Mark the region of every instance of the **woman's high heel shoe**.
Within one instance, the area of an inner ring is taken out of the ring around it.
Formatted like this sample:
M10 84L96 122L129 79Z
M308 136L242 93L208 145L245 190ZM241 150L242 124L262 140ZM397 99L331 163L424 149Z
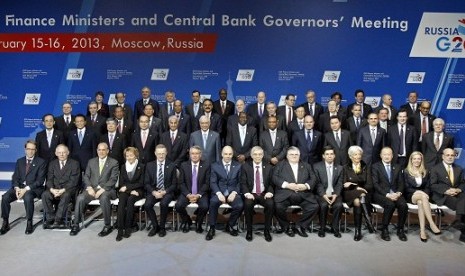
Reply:
M425 243L428 241L427 236L425 233L426 238L422 238L421 232L420 234L420 240Z

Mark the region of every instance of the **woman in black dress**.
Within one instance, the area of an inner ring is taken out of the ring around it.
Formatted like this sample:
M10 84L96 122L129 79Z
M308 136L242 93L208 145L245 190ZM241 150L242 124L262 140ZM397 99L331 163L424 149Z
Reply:
M429 174L426 170L424 164L422 152L415 151L410 156L406 169L404 170L405 198L418 206L418 215L420 227L420 238L422 242L427 242L428 238L425 231L425 222L428 221L431 231L436 235L442 234L440 230L436 225L432 218L429 200L430 189Z
M125 238L129 238L131 234L132 228L134 209L134 204L144 196L144 186L143 182L144 178L144 171L145 167L144 164L138 162L139 153L137 148L129 147L124 150L124 154L126 161L120 170L119 185L119 199L117 219L118 223L118 231L116 241L121 241L123 237Z
M357 241L361 240L362 236L361 232L362 216L362 212L365 218L366 225L370 233L376 232L371 221L371 206L367 197L372 189L372 185L371 168L363 162L362 158L363 152L362 148L358 146L352 146L348 149L348 153L350 160L344 167L343 172L343 181L344 185L343 196L343 200L347 203L349 207L353 206L354 210L354 219L355 229L354 240Z

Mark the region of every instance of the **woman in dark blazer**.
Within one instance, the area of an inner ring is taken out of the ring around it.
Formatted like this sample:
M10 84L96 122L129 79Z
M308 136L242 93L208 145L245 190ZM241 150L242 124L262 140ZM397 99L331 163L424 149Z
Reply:
M110 117L109 106L108 104L104 103L104 93L101 91L97 91L95 94L95 101L97 104L97 114L102 116L106 118L108 118ZM89 113L88 111L87 116L90 116L90 112Z
M371 170L370 166L366 165L362 159L363 151L361 147L357 146L352 146L348 149L348 153L350 161L343 167L343 181L344 185L343 194L343 201L347 203L348 206L353 206L354 210L354 220L355 228L354 241L360 241L362 237L361 231L362 217L362 212L365 218L366 225L370 233L376 232L371 221L371 207L367 198L367 197L372 190L372 183Z
M126 238L130 238L133 220L134 208L135 201L136 202L144 197L144 173L145 165L138 161L139 153L137 148L129 147L124 150L124 154L126 161L120 170L119 185L119 200L117 217L118 225L118 231L116 241L121 241L123 237Z
M429 200L430 189L429 174L426 170L424 165L423 154L417 151L415 151L410 155L406 169L404 170L405 198L414 204L418 206L418 215L420 226L420 238L422 242L427 242L428 238L425 231L425 223L427 219L431 230L436 236L442 233L436 225L432 218Z

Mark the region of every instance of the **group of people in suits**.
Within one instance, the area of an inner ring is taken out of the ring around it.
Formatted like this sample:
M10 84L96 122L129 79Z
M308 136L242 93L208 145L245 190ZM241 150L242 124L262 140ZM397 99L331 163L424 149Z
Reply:
M332 94L326 110L317 102L315 92L309 89L306 94L306 102L295 108L295 94L286 94L285 105L279 107L273 102L266 102L266 94L261 90L257 95L257 102L246 109L242 99L234 103L227 99L227 91L220 88L218 101L207 99L200 103L200 91L192 91L192 103L183 108L182 101L176 100L173 90L165 93L166 104L160 105L151 98L151 90L144 86L133 110L125 101L125 93L116 93L117 104L109 107L103 103L103 92L97 92L95 100L88 104L87 116L82 114L72 115L72 107L68 102L62 105L63 114L55 117L50 113L43 116L44 130L38 133L35 141L27 141L25 160L42 161L31 165L33 169L42 168L42 172L30 176L30 166L18 164L14 176L14 188L4 195L7 200L2 201L2 216L4 220L0 234L9 231L8 215L10 202L24 197L27 209L28 226L25 233L33 233L31 199L43 198L46 215L46 228L64 227L64 214L69 203L75 198L74 219L70 234L77 235L87 203L97 198L102 206L105 227L98 235L106 237L112 230L110 217L112 200L119 197L117 241L130 236L135 202L145 197L145 208L152 225L149 236L166 236L165 224L171 201L176 200L176 209L181 215L183 232L189 232L193 223L184 208L193 202L198 206L195 232L202 233L202 221L208 213L209 230L205 239L210 240L215 236L216 219L219 206L227 203L232 210L225 230L235 237L238 233L235 223L244 209L247 227L246 239L252 241L253 207L257 202L265 207L265 240L271 241L270 227L272 216L277 217L281 230L291 236L295 234L305 237L312 218L319 212L320 226L319 237L325 237L328 211L332 212L331 232L337 237L341 236L338 225L343 202L354 208L355 241L362 239L361 226L364 219L369 232L376 232L371 222L371 202L383 205L384 211L381 238L389 240L388 226L396 207L399 215L398 235L401 240L406 240L403 225L407 213L406 202L410 201L419 206L421 240L428 240L424 226L427 219L434 234L440 233L431 218L427 203L432 192L433 200L457 210L458 220L454 225L461 229L465 222L463 217L462 170L449 170L457 180L449 183L450 188L443 187L443 196L431 182L434 178L427 172L448 161L447 157L454 144L453 137L444 132L445 121L430 114L430 102L417 103L417 92L409 92L408 103L397 110L392 105L392 97L387 94L383 96L383 103L376 109L365 103L364 90L355 90L355 102L346 109L341 104L342 94L338 92ZM297 223L291 224L287 217L287 208L296 205L300 206L303 215ZM160 201L160 222L152 207ZM27 175L37 182L29 184L21 178Z

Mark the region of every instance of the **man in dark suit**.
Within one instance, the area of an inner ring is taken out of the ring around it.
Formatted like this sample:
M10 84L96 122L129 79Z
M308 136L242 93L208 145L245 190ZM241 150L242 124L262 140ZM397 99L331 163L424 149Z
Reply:
M361 110L360 116L365 119L368 118L368 115L373 112L371 105L365 103L365 94L363 90L361 89L357 89L354 94L355 100L355 102L351 104L347 107L347 110L350 111L352 110L354 105L359 105Z
M341 105L342 101L343 98L341 93L337 91L333 93L332 93L330 97L331 97L331 100L336 102L336 109L337 115L341 118L341 122L345 122L345 121L347 117L347 109Z
M392 163L393 155L392 149L388 147L384 147L381 151L381 161L374 163L372 167L372 172L374 191L373 198L374 202L380 205L384 208L382 223L382 229L381 238L386 241L390 241L390 237L388 227L394 212L397 207L398 215L397 235L401 241L408 241L404 231L404 227L408 212L407 202L402 195L404 188L404 184L402 168Z
M149 104L153 107L155 117L156 116L158 116L159 110L159 106L158 102L152 99L151 98L151 91L149 87L145 86L141 89L141 96L143 97L135 102L134 111L134 116L133 120L135 125L140 116L144 114L144 107Z
M220 205L225 204L229 204L231 207L231 211L229 219L226 225L226 232L229 232L233 236L238 236L238 229L236 228L236 224L243 210L243 202L240 193L240 188L241 166L237 161L233 160L233 149L229 146L225 146L222 151L222 160L211 165L211 175L210 182L211 194L209 212L209 220L210 228L206 236L206 240L211 240L215 235L216 222Z
M45 228L52 229L65 227L63 219L67 211L68 205L76 194L79 184L81 173L79 162L69 158L69 151L66 145L61 144L56 147L56 157L58 158L51 161L48 167L48 173L47 177L46 188L42 195L42 200L44 207L45 216L46 220L45 224ZM55 211L54 205L57 207Z
M345 125L346 129L350 132L350 136L353 144L357 144L357 139L360 129L368 124L366 118L368 117L368 113L364 119L361 115L361 105L355 104L351 105L351 109L352 115L346 119Z
M293 237L296 233L302 237L308 237L306 230L310 224L312 218L318 211L318 203L314 193L316 185L311 167L308 163L300 161L300 153L298 148L291 146L287 152L287 159L279 162L273 171L273 182L275 186L275 193L274 197L275 203L275 214L281 227L289 237ZM294 229L290 228L290 223L287 217L287 208L292 205L299 205L302 209L302 214Z
M1 207L3 222L0 232L1 236L10 230L9 220L9 216L11 208L10 203L23 198L26 211L27 224L25 234L32 234L33 230L33 226L32 222L34 210L34 198L40 198L43 191L44 182L46 178L46 169L47 165L44 159L35 156L37 151L36 142L33 140L28 140L25 144L25 156L17 160L14 173L12 177L12 187L2 196Z
M152 132L157 133L158 137L159 136L164 132L164 127L161 119L156 117L154 114L154 111L153 106L148 104L148 105L145 106L143 110L145 115L149 118L149 128ZM138 128L136 125L136 132Z
M414 151L418 150L417 146L418 140L415 130L413 126L407 124L407 111L401 108L397 114L397 124L391 126L388 131L387 140L387 144L393 151L394 155L392 163L397 164L403 170L407 165L410 154Z
M56 158L55 154L55 150L57 145L65 143L63 132L58 130L54 129L54 122L55 124L54 118L52 114L45 114L42 119L45 129L37 133L35 139L37 147L37 156L45 160L47 164L52 160Z
M451 148L447 148L443 150L442 158L442 162L434 166L431 170L431 180L432 200L439 205L445 205L451 209L456 211L456 220L452 226L459 229L461 233L459 240L465 243L465 197L464 190L465 188L464 173L462 168L454 163L456 155L455 151Z
M436 117L430 113L431 103L427 101L424 101L420 104L419 111L410 116L408 120L408 124L412 125L416 131L416 135L419 140L418 148L420 149L423 147L421 146L422 140L422 136L429 132L433 130L433 122Z
M387 119L389 123L396 123L396 118L397 110L396 108L392 106L392 98L390 94L384 94L382 98L382 103L376 108L374 110L375 113L378 113L379 110L383 108L386 108L388 112L388 116Z
M227 91L225 88L221 88L218 93L219 95L219 100L213 102L213 111L220 115L221 119L221 131L219 131L222 143L223 144L224 144L226 137L228 129L227 128L227 123L228 117L234 115L235 111L235 106L234 102L227 100Z
M378 116L375 112L368 115L368 125L360 129L357 139L357 143L363 150L363 154L362 159L367 165L378 162L380 159L380 153L382 148L387 145L386 131L382 128L378 126Z
M331 209L333 214L332 225L332 231L337 238L342 238L339 229L339 225L340 215L343 209L341 192L343 187L343 173L342 175L343 167L334 163L335 157L335 152L333 148L329 146L323 148L323 161L315 164L313 168L315 176L317 194L318 196L318 203L320 207L319 217L320 223L320 229L318 233L318 237L325 237L326 225L328 210Z
M253 222L254 208L255 204L261 204L264 208L265 221L264 226L264 236L266 241L270 242L272 239L270 232L274 208L274 202L273 198L274 194L274 190L272 182L272 165L262 163L264 155L263 149L258 146L254 146L251 150L252 161L242 165L241 172L241 188L245 198L244 202L245 208L245 215L247 228L246 239L248 241L252 241L253 237L252 231L253 227Z
M125 102L126 94L123 92L117 92L115 95L115 97L117 104L109 106L110 116L114 115L116 107L121 107L123 112L124 112L124 119L127 121L132 121L133 117L133 111L131 107L126 103Z
M155 150L156 160L147 163L145 172L144 183L147 196L146 197L146 201L144 207L152 224L152 228L147 236L151 237L158 233L159 237L163 237L166 235L166 231L165 227L167 218L169 211L169 205L172 200L174 200L175 193L177 189L177 184L175 180L176 174L176 167L170 161L166 159L167 151L166 147L161 144L157 145ZM160 201L160 224L158 224L157 217L153 206Z
M127 145L125 137L117 131L117 121L112 118L108 118L106 121L107 130L107 134L102 135L99 142L105 142L109 147L109 157L111 157L118 161L120 168L124 163L124 159L123 152Z
M301 155L301 160L308 163L312 165L320 161L321 160L321 156L320 152L324 142L324 138L322 133L314 129L314 119L311 115L306 115L304 119L304 129L294 134L291 145L299 148Z
M206 115L202 115L199 120L200 125L201 129L191 133L189 141L189 146L191 147L195 145L199 146L202 150L202 155L201 159L207 163L211 163L220 161L221 142L220 141L219 133L210 129L210 121Z
M163 144L167 150L167 154L166 158L178 168L182 162L186 161L187 157L189 137L178 128L179 122L175 115L171 115L169 119L169 130L163 133L160 138L160 144Z
M190 116L191 119L192 131L195 131L200 129L199 120L200 117L203 113L203 105L200 101L200 93L197 89L192 92L192 103L188 104L185 109L186 109L186 113Z
M349 132L345 130L341 129L341 122L339 116L332 116L330 119L330 125L331 131L324 134L325 146L330 145L335 151L336 157L334 162L339 165L345 165L349 161L348 152L349 147L353 145L351 141Z
M246 113L245 112L245 104L244 100L240 99L238 99L235 104L236 109L236 113L232 115L227 118L227 122L228 134L232 127L236 127L239 121L239 114L242 112ZM257 124L251 116L247 115L247 125L255 127L256 123Z
M81 167L81 171L85 171L87 166L87 162L92 158L96 156L96 152L97 144L98 140L95 134L91 128L86 127L86 119L84 115L78 114L75 118L75 122L77 129L70 132L68 140L68 145L70 153L70 157L79 162Z
M222 133L222 119L220 115L216 113L213 112L213 101L210 99L204 99L203 104L203 115L204 115L208 118L210 122L209 129L214 131L220 134ZM199 125L201 129L200 122L200 118L199 120Z
M139 157L139 161L144 164L146 164L151 161L155 160L155 147L158 143L159 139L158 133L153 131L149 129L149 118L145 115L141 115L138 122L139 129L134 132L132 136L131 142L131 146L136 147L140 153Z
M69 102L65 102L62 106L62 108L63 114L54 118L55 122L55 129L62 131L64 136L65 142L68 146L68 139L70 131L75 130L76 126L74 122L75 120L75 116L71 114L72 110L72 106Z
M258 145L257 134L255 127L247 125L248 119L248 115L244 112L239 112L239 121L237 125L231 126L228 132L226 140L226 145L231 146L234 150L234 159L242 164L251 157L250 152L251 148Z
M266 95L264 91L260 91L257 93L256 100L257 98L257 103L252 104L248 105L247 110L247 114L250 119L251 117L256 127L258 130L260 122L263 117L268 115L268 114L265 101L266 101Z
M259 128L257 129L257 133L259 133L259 137L261 136L260 135L263 131L268 130L268 118L271 117L276 117L277 119L277 129L280 130L286 130L285 121L285 117L281 116L276 113L277 109L276 105L273 101L269 101L266 105L267 114L262 117L259 123Z
M93 101L88 104L88 111L89 115L86 117L87 125L90 129L91 128L97 137L98 141L102 135L106 133L106 129L105 125L106 121L106 117L102 116L103 115L98 114L98 110L97 103Z
M259 143L260 147L264 150L264 161L273 165L276 165L280 161L284 159L286 155L287 149L289 145L287 134L284 130L277 130L277 118L273 116L269 116L267 119L268 126L268 130L263 131L260 135Z
M285 105L283 106L279 106L277 110L277 114L284 118L284 123L285 129L287 132L290 123L294 120L295 120L294 108L295 104L295 95L293 94L287 94L285 98Z
M192 220L188 214L186 208L189 204L194 203L198 205L196 212L196 233L203 233L202 223L208 211L209 203L210 177L210 164L200 160L202 151L199 146L192 146L189 151L190 160L182 163L179 168L179 181L180 195L175 206L176 212L181 215L182 222L180 229L185 233L189 232L192 224Z
M295 119L289 123L288 127L287 128L288 137L289 141L292 141L294 133L297 132L298 132L304 129L304 122L305 112L304 108L300 106L295 109Z
M319 126L319 130L324 134L331 131L330 119L335 116L339 118L339 120L341 123L341 128L343 128L342 123L345 122L343 116L340 115L337 111L337 106L336 101L332 100L331 99L328 103L328 110L320 115L318 124Z
M109 150L107 143L99 143L97 147L97 154L98 156L89 160L86 170L83 177L85 188L77 198L75 206L75 218L73 226L72 224L70 235L73 236L77 235L80 230L79 223L83 218L84 211L89 202L95 199L98 199L101 207L104 221L104 227L98 236L102 237L106 236L112 232L111 219L111 200L116 199L116 192L115 188L119 175L119 166L116 160L108 156Z
M422 139L422 152L424 156L424 160L426 169L431 169L435 165L441 162L442 158L442 153L445 148L454 148L454 137L444 132L445 123L442 118L436 118L433 122L433 131L425 134Z
M121 134L122 134L125 139L125 140L128 144L131 140L132 135L134 130L133 127L132 117L129 119L126 118L125 113L122 107L118 106L114 107L113 117L116 121L117 119L117 132Z
M174 110L175 92L171 90L169 90L165 92L165 104L162 104L160 107L158 118L160 118L162 125L163 132L164 131L168 129L168 120L171 115L174 115Z
M400 107L400 109L405 109L407 112L408 119L409 118L416 114L419 110L419 105L417 101L418 99L418 95L416 91L410 91L408 95L408 102Z
M174 114L173 114L178 120L178 130L184 133L189 137L192 131L192 124L190 116L184 112L183 113L183 109L182 102L179 100L175 100L174 103Z
M309 115L313 117L315 122L315 130L320 130L319 126L318 125L319 119L321 114L324 113L324 109L322 105L320 103L316 102L316 93L312 90L308 90L306 93L306 100L308 101L300 105L304 108L306 116L307 115Z
M383 107L378 110L377 111L376 108L374 112L378 114L378 123L379 127L383 128L386 132L388 131L388 127L392 125L394 123L390 120L388 120L389 109Z

